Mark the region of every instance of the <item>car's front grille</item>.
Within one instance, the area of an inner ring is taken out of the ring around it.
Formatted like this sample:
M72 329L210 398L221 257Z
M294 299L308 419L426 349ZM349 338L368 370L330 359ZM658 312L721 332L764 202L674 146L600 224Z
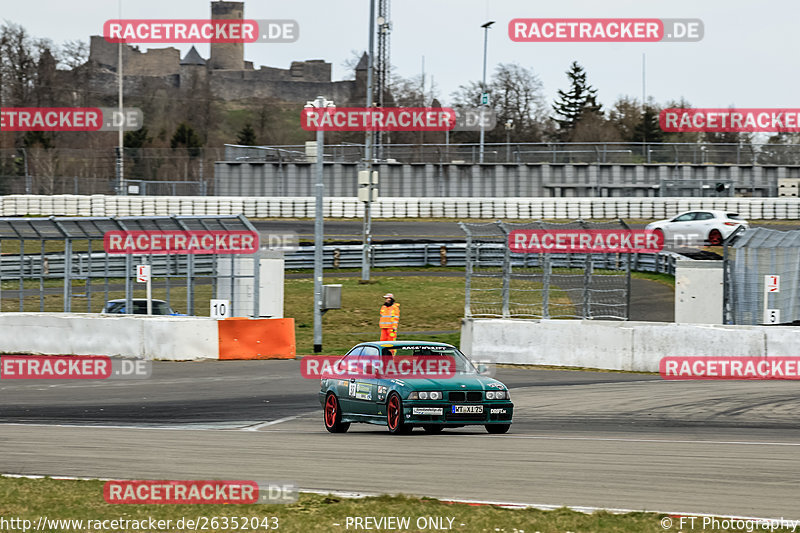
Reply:
M445 414L446 416L446 420L462 420L467 421L472 420L472 421L476 420L481 421L486 419L486 415L483 413L451 413L449 412Z
M455 391L448 393L448 400L451 402L479 402L483 400L483 395L481 391Z

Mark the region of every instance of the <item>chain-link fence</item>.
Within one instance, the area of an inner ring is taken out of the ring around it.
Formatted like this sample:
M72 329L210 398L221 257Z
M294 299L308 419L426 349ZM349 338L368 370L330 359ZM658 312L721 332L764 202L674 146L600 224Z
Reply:
M800 320L800 231L781 231L763 228L754 228L741 233L726 250L725 267L725 324L748 325L790 323Z
M513 230L531 230L568 229L591 230L630 229L622 220L605 222L587 222L580 220L561 224L542 222L516 224L500 222L484 224L459 223L467 236L466 267L465 317L576 318L628 319L630 303L630 278L632 254L597 253L593 254L566 253L538 254L512 252L507 238Z
M134 283L137 265L150 265L152 275L152 298L165 301L166 307L180 314L208 316L211 298L229 300L230 316L258 316L259 296L259 250L254 254L222 253L182 254L148 253L110 254L105 251L104 240L108 232L165 232L190 232L210 234L233 231L257 232L247 218L238 216L103 217L0 218L0 311L19 312L75 312L96 313L116 302L131 313L145 295L145 284Z
M115 194L119 185L117 149L113 148L99 149L34 148L0 149L0 194ZM222 158L223 149L185 148L125 148L123 160L123 193L137 195L204 195L213 191L213 181L214 162Z

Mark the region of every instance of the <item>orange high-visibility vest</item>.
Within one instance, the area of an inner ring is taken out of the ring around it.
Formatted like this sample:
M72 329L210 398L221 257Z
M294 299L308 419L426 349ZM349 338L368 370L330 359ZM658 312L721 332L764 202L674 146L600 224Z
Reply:
M398 327L400 314L399 309L399 304L395 302L393 305L389 306L381 305L380 312L379 327L382 329L395 329Z

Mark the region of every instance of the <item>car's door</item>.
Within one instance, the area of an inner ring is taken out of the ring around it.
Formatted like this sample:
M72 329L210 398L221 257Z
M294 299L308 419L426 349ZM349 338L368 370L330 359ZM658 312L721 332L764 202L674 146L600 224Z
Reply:
M353 412L357 414L368 415L377 415L377 376L371 375L351 379L349 385L349 399ZM364 346L358 360L358 369L364 368L371 373L371 369L376 368L380 359L378 348L373 346Z
M697 212L696 215L693 226L697 234L700 239L705 239L711 230L715 225L718 222L714 214L710 212Z
M353 403L350 394L351 384L356 382L355 378L351 378L346 376L340 376L334 382L333 389L339 401L343 413L353 413ZM360 355L364 347L359 345L350 350L343 359L346 366L351 360L357 362Z
M675 235L684 235L692 232L692 225L696 215L696 212L687 212L674 218L668 223L667 223L663 229L665 234L665 238L673 239Z

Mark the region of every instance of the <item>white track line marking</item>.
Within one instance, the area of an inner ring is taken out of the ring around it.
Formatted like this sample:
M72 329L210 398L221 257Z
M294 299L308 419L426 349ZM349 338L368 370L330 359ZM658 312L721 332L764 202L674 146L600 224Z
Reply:
M800 442L789 442L785 443L777 442L745 441L720 441L698 440L656 439L643 439L600 437L564 437L529 435L460 435L452 433L440 436L455 437L488 438L515 439L561 440L594 441L644 443L690 444L713 444L726 445L793 446L800 446Z
M274 420L261 423L241 428L240 431L257 431L262 428L286 422L300 418L310 414L315 414L319 411L315 410L297 415Z

